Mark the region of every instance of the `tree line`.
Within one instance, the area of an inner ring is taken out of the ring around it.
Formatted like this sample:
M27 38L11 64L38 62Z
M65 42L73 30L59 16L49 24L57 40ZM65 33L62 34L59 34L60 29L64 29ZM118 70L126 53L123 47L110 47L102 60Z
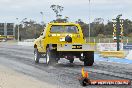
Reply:
M26 21L22 23L19 25L20 31L20 38L23 39L27 39L38 38L40 35L42 31L43 33L44 27L47 25L43 23L38 23L32 20L28 21ZM90 23L91 27L90 28L91 31L90 32L91 37L107 37L111 38L110 37L112 38L113 32L113 23L110 21L108 21L105 25L102 18L95 18L97 19ZM132 21L128 19L125 19L123 23L124 25L123 24L124 30L124 36L128 37L132 37ZM75 22L80 24L83 31L84 36L87 37L89 36L89 24L88 24L84 22L80 19L79 19ZM17 31L18 25L16 25L15 30L16 28L15 35L15 36L17 40L17 35L18 29ZM65 18L64 20L66 20Z
M111 21L109 21L105 24L103 23L102 18L97 18L98 20L93 21L95 22L90 23L90 31L91 29L90 33L92 37L112 37L113 35L113 22ZM123 26L124 32L124 36L127 37L132 37L132 21L128 19L124 19ZM78 20L77 22L81 25L81 26L83 30L83 35L84 33L85 37L88 37L89 33L89 24L84 23L84 22L79 19Z

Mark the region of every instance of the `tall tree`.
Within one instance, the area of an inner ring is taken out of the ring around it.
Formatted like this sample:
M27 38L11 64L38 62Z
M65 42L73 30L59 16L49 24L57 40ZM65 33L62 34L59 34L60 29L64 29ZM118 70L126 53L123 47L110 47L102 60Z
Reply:
M63 7L59 5L51 5L50 8L53 8L51 9L55 12L57 19L63 15L59 14L62 12L64 7Z

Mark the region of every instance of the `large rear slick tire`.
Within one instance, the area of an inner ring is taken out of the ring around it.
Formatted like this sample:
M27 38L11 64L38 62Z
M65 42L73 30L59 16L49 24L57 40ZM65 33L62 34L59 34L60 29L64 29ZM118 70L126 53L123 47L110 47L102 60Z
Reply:
M56 65L54 64L58 63L57 59L57 55L56 52L58 51L54 50L49 50L51 49L47 48L46 53L46 64L51 65Z
M39 63L40 55L40 53L39 53L37 48L34 48L34 59L35 63Z
M73 57L72 59L68 61L71 63L75 62L74 61L74 58Z
M94 51L87 51L89 52L84 52L84 66L92 66L94 62Z

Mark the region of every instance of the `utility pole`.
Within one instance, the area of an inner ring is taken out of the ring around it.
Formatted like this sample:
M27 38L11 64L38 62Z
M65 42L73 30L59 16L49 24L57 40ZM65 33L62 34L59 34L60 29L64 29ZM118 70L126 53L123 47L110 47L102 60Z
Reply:
M42 22L44 25L44 15L42 11L40 13L42 16Z
M18 39L17 39L19 43L20 39L19 41L20 34L20 30L19 26L23 21L27 19L28 18L24 18L21 22L19 22L19 18L16 18L16 19L18 22Z
M90 0L89 1L89 44L90 42L90 35L91 37L90 32L91 28L90 21L90 14L91 16L90 11L91 7L90 4Z
M18 36L17 37L18 39L17 39L19 43L19 20L17 17L16 19L18 22Z

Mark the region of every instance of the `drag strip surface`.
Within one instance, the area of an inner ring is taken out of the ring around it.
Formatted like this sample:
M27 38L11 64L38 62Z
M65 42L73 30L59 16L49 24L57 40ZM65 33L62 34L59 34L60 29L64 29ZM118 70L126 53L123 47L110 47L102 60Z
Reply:
M35 78L48 83L53 84L58 86L58 88L82 88L79 83L77 78L81 75L81 68L83 67L83 63L78 61L78 60L73 64L69 64L69 62L67 60L63 59L62 58L56 66L48 66L44 63L45 61L44 57L43 59L42 57L41 62L40 64L35 64L33 58L33 47L21 46L16 45L0 44L0 64L1 64L21 73ZM132 65L130 64L123 64L107 62L96 61L92 67L85 67L85 71L86 69L89 73L90 79L128 79L132 80ZM98 88L112 88L110 87L117 88L130 88L130 86L98 86ZM88 87L97 88L97 86L88 86Z

